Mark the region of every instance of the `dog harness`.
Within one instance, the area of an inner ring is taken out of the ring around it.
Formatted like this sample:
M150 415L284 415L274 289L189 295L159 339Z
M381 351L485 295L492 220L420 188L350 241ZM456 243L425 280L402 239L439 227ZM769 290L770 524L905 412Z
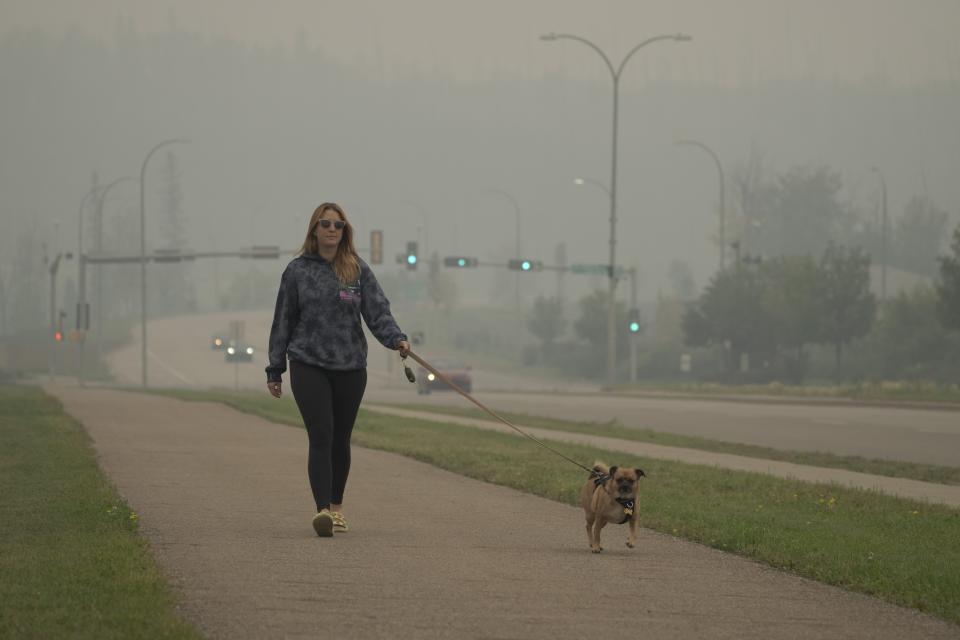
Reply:
M634 512L635 502L633 499L619 498L614 499L623 507L624 511L624 519L618 524L623 524L629 521Z

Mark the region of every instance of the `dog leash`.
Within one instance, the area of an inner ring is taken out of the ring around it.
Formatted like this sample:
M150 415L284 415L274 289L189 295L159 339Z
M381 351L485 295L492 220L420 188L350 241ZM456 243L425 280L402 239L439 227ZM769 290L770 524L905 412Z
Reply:
M600 476L604 475L579 463L547 445L542 441L522 430L474 398L455 383L411 350L407 350L407 354L428 371L432 373L445 383L481 409L512 429L558 456L595 476ZM416 377L404 361L405 375L410 382L415 382Z

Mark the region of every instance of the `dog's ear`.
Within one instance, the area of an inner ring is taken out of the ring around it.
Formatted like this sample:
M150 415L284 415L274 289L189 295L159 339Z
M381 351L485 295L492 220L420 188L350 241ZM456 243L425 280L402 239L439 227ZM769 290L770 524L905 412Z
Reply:
M608 473L611 477L613 477L618 469L618 466L613 466L609 468Z
M645 477L646 475L644 471L640 468L635 468L634 470L638 477Z

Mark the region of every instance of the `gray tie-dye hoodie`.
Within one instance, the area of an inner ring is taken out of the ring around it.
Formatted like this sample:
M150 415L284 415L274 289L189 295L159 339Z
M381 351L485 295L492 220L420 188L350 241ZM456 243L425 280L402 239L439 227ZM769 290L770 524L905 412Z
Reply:
M367 344L361 323L361 316L374 336L386 347L393 349L400 340L407 340L390 312L389 302L369 266L359 258L360 276L358 281L345 285L339 282L329 262L314 254L303 254L290 262L282 274L269 341L267 375L267 381L280 381L287 367L287 359L334 370L353 370L366 368Z

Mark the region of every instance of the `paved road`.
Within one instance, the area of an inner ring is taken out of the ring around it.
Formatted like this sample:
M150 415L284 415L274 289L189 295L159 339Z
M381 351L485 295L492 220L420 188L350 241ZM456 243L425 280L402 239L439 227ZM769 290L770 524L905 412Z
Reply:
M356 448L347 499L352 530L328 540L315 537L310 527L311 502L305 477L306 438L302 430L278 425L216 405L114 391L59 386L49 389L88 430L103 468L140 517L141 527L160 563L182 597L182 613L212 638L528 638L641 636L655 638L959 638L960 628L925 615L769 569L741 558L643 530L636 550L623 548L624 531L609 531L604 555L588 553L580 510L463 477L394 455Z
M960 467L960 411L800 404L770 404L690 399L636 398L573 393L583 387L572 387L563 393L539 394L533 390L556 387L556 383L503 377L478 370L477 396L495 409L576 420L602 422L616 419L624 425L791 450L817 451ZM229 387L264 389L263 356L271 319L269 312L232 312L158 319L149 324L151 354L149 374L152 385L174 387ZM418 396L395 364L396 356L371 342L368 399L386 403L427 402L440 405L473 406L453 392ZM224 363L223 353L209 349L210 334L227 326L231 319L245 320L247 340L258 350L254 362L236 366ZM137 343L113 353L108 361L119 382L132 385L140 382L140 350ZM521 393L500 393L490 389L525 390ZM434 356L427 347L420 353L429 360Z

